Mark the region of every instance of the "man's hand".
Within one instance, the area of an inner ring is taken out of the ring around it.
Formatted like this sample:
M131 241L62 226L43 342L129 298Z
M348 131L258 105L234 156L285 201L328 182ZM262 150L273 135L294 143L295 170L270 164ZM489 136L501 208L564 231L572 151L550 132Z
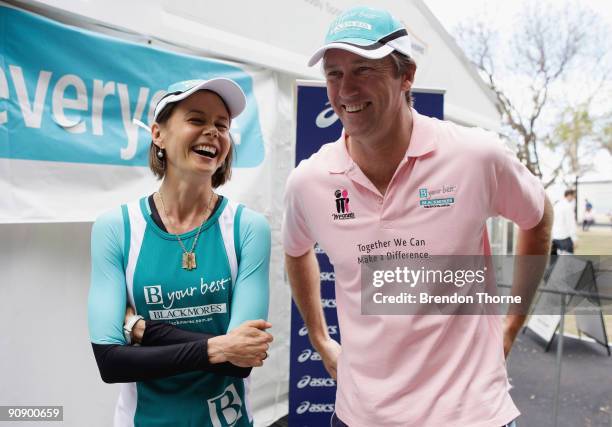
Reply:
M264 331L272 326L269 322L262 320L253 320L245 322L241 325L227 334L215 337L209 339L207 348L209 360L213 364L226 362L226 361L240 367L254 367L263 366L263 361L268 357L267 352L269 345L273 340L272 335Z
M327 339L316 346L316 349L320 355L322 359L325 368L332 378L337 379L337 363L338 357L341 351L341 347L338 342L330 338Z

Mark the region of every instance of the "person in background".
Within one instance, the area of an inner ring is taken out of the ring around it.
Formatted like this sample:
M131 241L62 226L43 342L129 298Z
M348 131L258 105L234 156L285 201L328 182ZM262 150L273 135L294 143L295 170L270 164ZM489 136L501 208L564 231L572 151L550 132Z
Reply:
M585 211L583 215L582 230L584 231L588 231L591 226L595 223L594 217L593 206L591 202L587 199L585 201Z
M558 201L554 205L554 222L552 232L552 238L551 255L557 255L565 253L573 254L576 247L577 240L575 214L575 190L571 189L567 189L564 193L564 198Z

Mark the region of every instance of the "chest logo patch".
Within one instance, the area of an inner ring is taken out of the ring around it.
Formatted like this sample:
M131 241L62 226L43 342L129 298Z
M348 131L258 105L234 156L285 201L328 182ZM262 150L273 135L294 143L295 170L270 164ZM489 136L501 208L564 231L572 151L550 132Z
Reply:
M356 218L355 213L352 211L351 206L348 190L343 188L334 190L335 211L332 215L333 220L347 220Z
M457 187L456 185L449 185L445 184L440 187L424 188L419 188L419 206L426 208L434 208L449 207L455 204Z
M168 286L164 293L163 285L152 285L143 287L144 301L148 310L149 320L165 320L175 325L189 323L200 323L212 320L211 316L228 313L228 307L224 299L231 284L231 277L206 281L201 277L199 285L190 285L173 288ZM221 297L215 298L218 293Z

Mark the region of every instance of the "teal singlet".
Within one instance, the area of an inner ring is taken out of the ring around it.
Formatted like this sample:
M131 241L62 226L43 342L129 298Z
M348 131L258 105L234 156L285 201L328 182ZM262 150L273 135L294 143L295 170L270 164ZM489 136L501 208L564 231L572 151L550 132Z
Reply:
M270 232L267 222L263 216L224 199L218 209L203 225L196 246L197 268L189 271L182 268L182 250L175 236L160 229L153 221L146 197L103 215L96 221L92 230L92 280L89 298L89 321L91 342L98 344L125 344L122 330L126 304L130 304L145 319L164 321L183 329L221 336L247 320L267 318ZM252 415L248 400L248 380L200 372L191 372L157 380L122 384L115 415L115 426L193 426L234 427L252 426ZM198 229L179 235L185 246L190 250Z

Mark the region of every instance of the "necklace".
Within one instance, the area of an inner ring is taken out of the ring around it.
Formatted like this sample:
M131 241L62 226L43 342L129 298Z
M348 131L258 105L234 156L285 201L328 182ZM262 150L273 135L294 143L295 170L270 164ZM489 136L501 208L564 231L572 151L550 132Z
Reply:
M200 225L197 232L193 243L190 251L187 250L184 244L179 235L173 233L176 237L183 251L182 260L182 268L187 270L191 270L196 268L196 256L194 251L201 231L202 227L206 220L205 218ZM167 220L170 221L170 219L166 210L165 206L161 192L158 192L162 208ZM212 190L205 213L205 217L210 210L211 204L215 194Z

